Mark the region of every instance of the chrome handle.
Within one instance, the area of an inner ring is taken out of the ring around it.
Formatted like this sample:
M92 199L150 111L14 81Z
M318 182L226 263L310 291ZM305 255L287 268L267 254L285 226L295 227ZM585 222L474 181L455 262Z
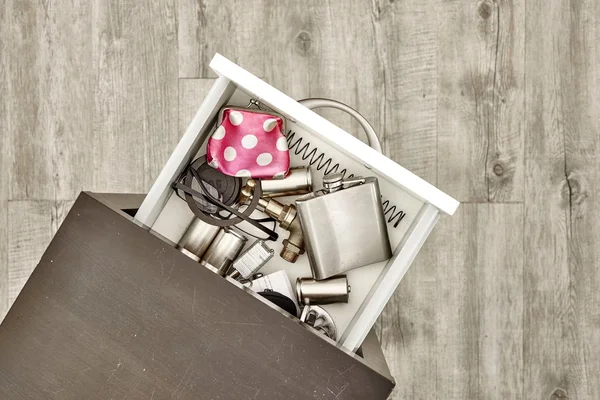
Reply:
M330 99L322 98L309 98L300 100L297 102L310 109L323 108L332 108L340 110L347 113L357 120L367 135L368 143L371 147L380 153L383 153L381 144L375 130L365 117L364 117L357 111L344 103Z

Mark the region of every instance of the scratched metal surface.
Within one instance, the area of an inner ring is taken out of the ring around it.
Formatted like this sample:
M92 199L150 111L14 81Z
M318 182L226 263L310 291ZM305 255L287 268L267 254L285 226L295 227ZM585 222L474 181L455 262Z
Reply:
M0 327L0 399L125 399L386 399L392 388L391 381L289 318L269 307L192 260L86 194L82 194L77 201Z

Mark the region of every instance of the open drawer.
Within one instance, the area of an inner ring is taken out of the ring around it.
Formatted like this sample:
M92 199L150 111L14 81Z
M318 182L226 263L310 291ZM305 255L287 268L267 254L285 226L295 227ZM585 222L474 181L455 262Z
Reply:
M458 206L458 202L338 127L225 58L217 54L209 64L219 77L214 84L135 216L136 222L161 236L168 242L177 243L194 216L185 203L174 194L172 185L189 163L204 152L207 140L214 129L218 112L225 105L246 106L252 98L281 114L286 120L287 139L291 155L291 167L311 165L316 188L320 188L324 173L341 172L358 176L374 176L378 178L393 256L387 261L352 270L347 273L352 290L348 304L334 304L323 306L333 317L338 331L337 345L349 351L355 351L362 343L434 226L441 214L453 214ZM311 273L306 255L301 257L296 264L289 264L276 256L261 270L264 274L284 269L293 284L297 277L309 277ZM273 246L277 254L281 248L281 240L287 236L284 231L279 230L280 240Z

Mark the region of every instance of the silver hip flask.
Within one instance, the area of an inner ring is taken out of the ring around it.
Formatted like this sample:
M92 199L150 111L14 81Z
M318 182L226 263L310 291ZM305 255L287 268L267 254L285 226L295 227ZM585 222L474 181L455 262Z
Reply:
M323 184L325 189L300 197L295 201L305 237L307 253L314 279L320 280L344 273L349 270L389 259L392 254L384 215L380 199L380 192L377 178L373 177L343 179L342 174L332 174L324 177Z

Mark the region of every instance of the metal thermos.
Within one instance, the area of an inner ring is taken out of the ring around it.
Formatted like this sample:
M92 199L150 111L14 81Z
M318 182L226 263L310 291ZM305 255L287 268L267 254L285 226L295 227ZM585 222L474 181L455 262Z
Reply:
M222 276L226 275L232 263L239 255L247 240L247 238L231 229L227 228L223 228L217 235L210 246L205 253L200 261L201 265L207 266L215 269Z
M209 247L212 242L219 232L220 228L206 223L198 218L194 218L194 219L179 242L178 246L177 246L180 251L196 261L199 261Z
M346 276L342 276L319 281L311 278L298 278L296 284L296 292L299 302L306 305L341 303L347 303L351 289Z
M310 167L300 167L291 169L287 177L283 179L261 180L262 196L263 198L267 198L285 196L305 194L312 192L313 188L313 181Z

